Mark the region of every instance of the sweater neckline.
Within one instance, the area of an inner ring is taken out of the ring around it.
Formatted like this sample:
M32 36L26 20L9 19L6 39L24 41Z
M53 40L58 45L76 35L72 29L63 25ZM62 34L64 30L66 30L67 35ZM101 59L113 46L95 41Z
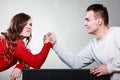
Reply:
M104 36L103 38L99 39L96 37L96 40L100 42L106 39L106 38L109 34L111 32L111 28L110 26L107 32Z

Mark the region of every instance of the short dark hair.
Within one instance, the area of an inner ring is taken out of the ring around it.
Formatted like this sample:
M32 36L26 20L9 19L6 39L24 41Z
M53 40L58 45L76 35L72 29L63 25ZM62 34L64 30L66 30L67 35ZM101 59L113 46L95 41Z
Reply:
M107 25L108 25L109 21L109 18L107 8L101 4L93 4L89 6L86 11L94 10L93 11L95 12L96 16L100 16L104 21L104 24Z

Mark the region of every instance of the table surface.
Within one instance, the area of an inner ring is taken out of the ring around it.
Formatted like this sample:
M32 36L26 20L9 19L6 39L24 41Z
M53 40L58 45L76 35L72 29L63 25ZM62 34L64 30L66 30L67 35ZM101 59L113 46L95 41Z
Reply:
M22 80L110 80L110 75L109 75L98 77L95 76L90 74L89 69L24 69L23 71Z

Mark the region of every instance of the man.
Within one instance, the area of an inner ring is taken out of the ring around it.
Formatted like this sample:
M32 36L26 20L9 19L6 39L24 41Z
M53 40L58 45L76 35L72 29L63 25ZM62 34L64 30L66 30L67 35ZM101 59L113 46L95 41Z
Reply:
M95 35L96 37L92 39L89 43L83 50L78 53L78 55L75 55L62 49L61 47L57 45L57 43L53 46L53 50L55 51L62 61L70 67L74 69L79 69L84 67L87 66L95 61L99 65L97 66L96 66L91 69L90 68L90 73L97 76L105 75L110 74L114 74L111 76L111 80L120 80L120 46L120 28L118 27L109 27L108 24L109 20L108 15L107 8L105 7L101 4L91 4L87 9L87 13L85 18L85 22L84 24L87 29L88 33L91 34ZM50 33L49 34L50 36ZM52 36L52 33L51 34Z

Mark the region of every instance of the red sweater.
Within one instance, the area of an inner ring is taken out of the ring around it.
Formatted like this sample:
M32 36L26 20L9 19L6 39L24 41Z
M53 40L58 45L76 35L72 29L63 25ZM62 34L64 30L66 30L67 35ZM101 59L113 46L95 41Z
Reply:
M6 49L5 39L2 37L0 37L0 71L6 70L7 69L14 65L20 60L21 60L30 66L34 68L38 68L37 69L41 67L44 62L45 61L50 49L52 46L53 45L49 42L45 44L44 45L42 49L37 55L33 55L25 46L23 42L24 41L19 40L15 41L17 42L17 47L15 47L14 52L14 56L16 57L13 57L13 56L8 59L10 62L10 64L8 64L4 58L4 53ZM18 68L21 69L23 68L23 65L21 64L19 64L15 66Z

